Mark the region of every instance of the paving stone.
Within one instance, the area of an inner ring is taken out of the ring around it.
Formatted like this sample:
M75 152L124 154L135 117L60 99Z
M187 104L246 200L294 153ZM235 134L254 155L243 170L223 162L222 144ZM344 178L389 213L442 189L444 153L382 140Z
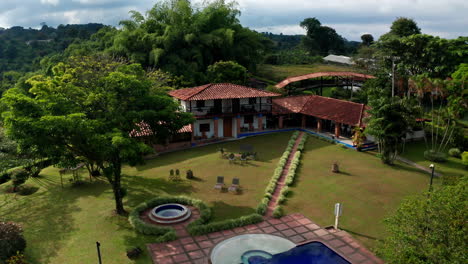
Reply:
M209 240L205 240L207 241L202 241L198 243L201 248L206 248L213 247L214 245L214 243Z
M208 236L204 235L200 235L202 236L198 236L194 237L194 240L198 242L204 241L208 239Z
M271 219L266 220L272 225L280 224L283 222L278 219L271 218Z
M186 237L188 238L184 238L180 239L181 244L190 244L195 242L193 238L191 237Z
M306 218L301 218L303 219L297 219L297 223L298 222L303 225L313 224L313 222Z
M198 245L194 243L190 244L188 244L183 246L186 251L192 251L200 249Z
M260 228L268 227L271 226L270 223L266 222L268 221L264 221L259 223L256 225Z
M359 244L356 242L353 242L349 243L350 246L354 248L360 248L360 244Z
M348 255L355 250L349 246L344 246L337 249L343 253L343 254Z
M216 232L208 234L208 237L211 239L218 238L222 236L222 233L220 232Z
M293 221L294 220L291 216L287 215L288 216L284 216L280 218L281 221L286 222Z
M277 231L274 227L270 226L269 226L265 228L262 228L262 231L269 234Z
M329 240L335 239L336 237L330 234L324 236L321 238L328 241Z
M338 239L333 239L335 240L328 241L328 244L331 244L329 245L335 248L341 247L342 246L346 244L342 241Z
M315 224L309 224L305 226L308 228L308 229L313 231L314 230L320 229L320 226L319 226Z
M317 237L317 235L315 233L311 232L307 232L302 234L301 235L308 240L316 239Z
M276 229L282 231L280 230L284 230L289 228L287 225L283 224L276 224L278 225L274 225L274 226Z
M292 218L296 220L303 219L305 218L302 214L298 213L294 213L290 215Z
M299 222L295 221L291 221L286 223L289 227L295 228L294 227L302 226Z
M324 236L328 234L328 232L326 230L322 229L317 229L319 230L315 230L314 233L318 236Z
M206 257L202 257L204 258L197 259L192 261L193 264L205 264L209 263L208 260L208 258Z
M290 237L290 240L295 243L297 244L305 241L305 238L300 235L297 235Z
M356 253L352 254L349 258L354 262L360 262L365 260L366 258L366 257L359 253Z
M248 231L256 229L258 229L258 227L256 225L252 224L250 225L244 226L244 228Z
M245 228L241 227L236 227L238 228L234 228L233 231L238 234L240 233L244 233L246 231Z
M179 240L174 240L176 241L172 241L165 244L171 246L176 246L181 245L181 241Z
M290 229L286 229L286 230L281 231L285 236L290 237L296 235L296 232L294 230Z
M175 262L170 258L172 257L161 257L159 258L155 258L155 263L158 264L173 264L177 262Z
M198 251L193 251L188 253L189 257L192 259L196 259L204 257L205 255L202 250L196 250Z
M207 248L203 249L203 251L205 254L205 255L209 256L211 251L211 248Z
M230 236L236 234L231 230L223 230L222 233L224 236Z
M309 231L308 229L302 226L297 227L293 228L297 233L304 233Z
M176 262L174 263L179 263L184 261L188 261L189 260L188 256L184 253L185 254L180 254L172 256L173 260Z

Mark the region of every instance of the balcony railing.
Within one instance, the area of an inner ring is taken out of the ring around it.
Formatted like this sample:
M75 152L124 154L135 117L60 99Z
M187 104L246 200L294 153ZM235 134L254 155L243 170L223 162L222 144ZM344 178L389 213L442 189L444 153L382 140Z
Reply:
M231 114L254 113L260 113L271 112L272 108L272 104L240 104L240 106L238 107L229 106L217 107L212 106L208 107L192 107L192 109L188 108L187 111L199 116L206 115L210 115Z

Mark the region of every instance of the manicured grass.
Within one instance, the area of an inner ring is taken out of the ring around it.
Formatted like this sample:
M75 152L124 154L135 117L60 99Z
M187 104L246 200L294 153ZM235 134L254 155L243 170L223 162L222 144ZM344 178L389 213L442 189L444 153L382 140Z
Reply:
M412 161L428 168L429 168L430 164L435 164L435 171L440 172L443 176L452 177L457 177L468 174L468 171L464 167L460 158L448 157L448 160L445 162L438 162L440 163L429 161L424 159L424 153L427 149L424 141L419 141L415 142L407 143L405 147L405 152L400 156L402 156Z
M32 264L65 263L70 264L97 263L95 242L99 241L102 246L103 263L109 264L142 263L151 264L145 245L154 241L154 237L137 234L130 226L126 217L117 216L113 214L114 203L111 188L103 178L72 189L68 183L63 190L60 186L60 179L57 168L47 168L42 172L40 177L28 180L28 184L40 187L39 191L29 196L21 196L3 193L7 183L0 186L0 219L18 222L23 225L27 242L26 255ZM166 154L137 167L125 167L122 172L127 175L123 179L123 184L128 190L128 196L123 200L127 210L148 199L161 195L187 195L201 199L213 207L214 221L253 213L273 172L278 160L282 154L292 133L275 133L236 141ZM232 152L239 152L240 144L251 144L259 155L259 160L244 165L230 164L228 160L221 159L218 149L223 147ZM213 189L217 175L224 175L228 186L233 177L239 177L244 191L239 195L228 193L221 193ZM138 246L144 249L145 255L136 262L129 261L125 255L125 249ZM167 180L170 170L179 168L183 181L175 183ZM197 180L185 180L185 169L192 169Z
M286 213L300 212L322 226L330 226L334 224L334 204L338 202L343 203L343 214L340 220L340 228L346 230L370 249L375 246L377 239L381 239L386 235L382 220L396 209L404 197L427 190L429 181L429 175L418 171L411 167L399 163L393 166L384 165L373 154L358 152L330 144L309 136L305 149L295 185L292 189L293 194L285 206ZM331 173L331 167L334 160L339 163L341 173Z
M278 82L288 77L307 74L316 72L337 71L352 71L359 72L360 70L352 67L324 64L298 65L274 65L265 64L257 66L257 75L264 78L277 82Z

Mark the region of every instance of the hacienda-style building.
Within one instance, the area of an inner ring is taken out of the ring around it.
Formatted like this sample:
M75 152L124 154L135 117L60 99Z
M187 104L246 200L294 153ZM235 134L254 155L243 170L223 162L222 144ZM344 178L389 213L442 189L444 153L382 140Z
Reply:
M351 138L355 127L364 128L364 119L367 107L363 104L315 95L305 95L284 97L280 94L239 85L227 83L209 84L201 86L170 91L169 95L180 103L180 111L191 112L195 118L195 122L182 128L166 145L160 145L154 146L158 152L204 144L234 138L239 138L252 135L291 129L303 129L309 132L316 133L337 140L349 146L353 145ZM131 136L143 137L152 135L151 129L145 122L138 124L139 129L132 131Z

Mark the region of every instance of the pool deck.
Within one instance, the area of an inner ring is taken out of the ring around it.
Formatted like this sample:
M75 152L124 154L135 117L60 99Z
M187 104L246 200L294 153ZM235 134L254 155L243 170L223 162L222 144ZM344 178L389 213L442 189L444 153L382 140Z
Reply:
M210 252L217 243L237 235L246 234L268 234L275 235L286 238L298 245L314 241L318 241L322 242L353 264L360 264L383 263L383 261L378 258L353 238L346 231L340 230L322 228L301 214L291 214L278 219L270 218L266 219L262 222L233 229L210 233L210 234L192 237L186 232L177 232L180 238L174 241L163 243L148 244L147 247L154 264L208 264Z

